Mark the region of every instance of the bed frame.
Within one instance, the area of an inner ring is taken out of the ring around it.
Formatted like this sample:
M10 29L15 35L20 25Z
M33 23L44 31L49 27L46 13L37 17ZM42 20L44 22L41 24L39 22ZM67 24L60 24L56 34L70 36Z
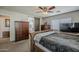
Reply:
M33 40L34 36L39 33L42 33L51 31L53 30L48 30L44 31L41 31L30 33L31 40L31 44L30 49L31 47L31 52L45 52L43 50L36 46L34 41Z

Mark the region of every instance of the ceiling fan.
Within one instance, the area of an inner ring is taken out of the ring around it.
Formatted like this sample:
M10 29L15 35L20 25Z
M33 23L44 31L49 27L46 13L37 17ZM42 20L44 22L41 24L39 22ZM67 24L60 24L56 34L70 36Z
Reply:
M41 13L46 14L54 12L51 10L55 9L55 6L40 6L38 7L39 11L37 11L37 13Z

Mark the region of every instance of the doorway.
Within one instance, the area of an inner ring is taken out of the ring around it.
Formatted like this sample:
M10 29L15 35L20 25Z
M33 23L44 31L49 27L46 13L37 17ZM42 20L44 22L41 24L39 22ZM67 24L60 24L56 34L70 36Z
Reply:
M40 18L35 18L35 31L40 31Z
M29 39L29 22L21 21L15 21L15 41L19 41Z
M6 43L10 41L10 17L9 16L1 15L0 16L0 43L2 43L6 42Z

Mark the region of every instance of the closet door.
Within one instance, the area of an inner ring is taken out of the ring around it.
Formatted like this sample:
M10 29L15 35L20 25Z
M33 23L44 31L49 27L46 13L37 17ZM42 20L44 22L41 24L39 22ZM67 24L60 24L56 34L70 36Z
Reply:
M15 40L16 38L15 42L16 41L24 40L29 38L29 23L27 22L20 21L16 21L15 24Z
M27 22L22 22L22 38L24 39L28 39L29 37L29 23Z

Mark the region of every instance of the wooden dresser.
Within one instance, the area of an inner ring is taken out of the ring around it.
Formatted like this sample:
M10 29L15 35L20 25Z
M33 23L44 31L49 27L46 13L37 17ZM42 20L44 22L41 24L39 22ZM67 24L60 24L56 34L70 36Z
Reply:
M49 30L50 29L50 25L41 25L41 30Z
M10 36L10 31L4 31L3 34L3 38L9 38Z

